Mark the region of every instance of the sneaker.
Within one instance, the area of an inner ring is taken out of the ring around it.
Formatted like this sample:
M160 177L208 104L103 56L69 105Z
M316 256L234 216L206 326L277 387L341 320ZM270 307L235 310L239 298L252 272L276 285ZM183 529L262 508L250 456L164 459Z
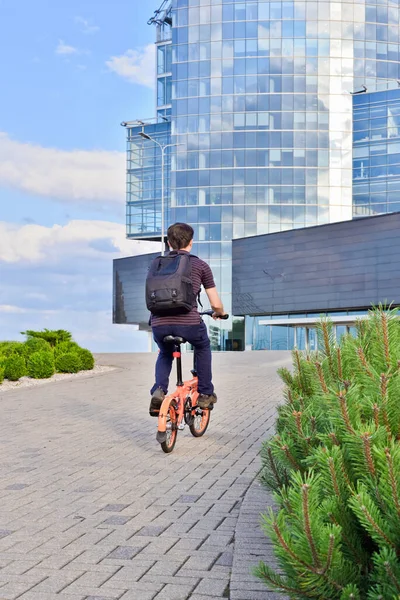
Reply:
M217 402L217 397L215 393L214 393L210 395L202 394L201 393L198 397L197 403L200 408L205 409L209 408L211 406Z
M151 416L158 416L162 403L165 397L165 394L162 388L158 388L153 392L152 396L149 409L149 412Z

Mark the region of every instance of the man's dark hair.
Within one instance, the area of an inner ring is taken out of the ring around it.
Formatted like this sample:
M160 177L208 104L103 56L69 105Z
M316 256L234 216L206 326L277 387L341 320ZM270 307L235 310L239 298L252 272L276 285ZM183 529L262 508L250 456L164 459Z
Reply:
M175 223L168 228L167 235L168 241L173 250L179 250L188 246L192 240L194 235L194 231L192 227L185 223Z

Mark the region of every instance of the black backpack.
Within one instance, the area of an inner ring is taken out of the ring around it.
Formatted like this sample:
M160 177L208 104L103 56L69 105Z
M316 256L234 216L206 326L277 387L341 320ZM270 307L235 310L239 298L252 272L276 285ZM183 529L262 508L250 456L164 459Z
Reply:
M192 274L190 255L185 253L174 252L165 256L161 256L154 259L150 266L146 281L146 302L148 310L155 316L169 316L187 313L191 311L195 304L195 296L193 291Z

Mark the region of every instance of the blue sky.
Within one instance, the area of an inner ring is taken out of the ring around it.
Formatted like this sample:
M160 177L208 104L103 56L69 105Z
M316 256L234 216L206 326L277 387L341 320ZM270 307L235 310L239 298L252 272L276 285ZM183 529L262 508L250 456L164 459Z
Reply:
M125 131L119 125L120 121L153 116L155 111L154 72L154 28L145 24L158 5L137 0L115 0L111 3L92 0L0 0L0 76L3 83L0 99L0 339L18 339L20 330L48 327L69 328L79 342L95 351L120 351L145 350L147 343L146 335L134 332L132 327L111 325L112 258L151 251L151 244L131 242L125 239Z

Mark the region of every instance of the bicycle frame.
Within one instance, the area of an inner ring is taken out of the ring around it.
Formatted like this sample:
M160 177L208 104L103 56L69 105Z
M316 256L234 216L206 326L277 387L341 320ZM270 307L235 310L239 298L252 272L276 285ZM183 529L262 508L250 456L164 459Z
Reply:
M185 405L188 398L192 399L192 410L195 410L197 399L199 395L197 390L198 378L195 369L192 370L193 378L183 382L182 375L182 363L180 347L176 345L174 347L173 356L176 360L177 370L177 386L175 391L165 397L160 408L158 423L157 439L160 443L165 440L167 428L167 420L170 404L175 401L175 406L173 406L177 416L177 428L181 425L184 419ZM195 355L194 357L194 366L195 364Z
M164 452L168 453L172 451L175 445L178 429L184 429L186 423L188 425L191 433L195 437L201 437L207 430L210 419L210 413L213 407L212 403L208 407L202 408L197 405L199 395L198 390L198 379L196 369L196 355L194 351L194 366L191 372L193 376L191 380L183 381L182 374L182 366L180 345L185 341L182 337L177 340L174 335L166 336L170 341L174 343L173 352L173 356L176 360L177 368L177 386L175 391L164 398L159 411L158 420L158 427L156 439L161 445ZM214 316L213 310L208 310L199 314L203 315ZM228 313L218 318L224 319L230 318ZM171 429L171 434L169 441L167 430ZM183 340L181 343L179 339Z

